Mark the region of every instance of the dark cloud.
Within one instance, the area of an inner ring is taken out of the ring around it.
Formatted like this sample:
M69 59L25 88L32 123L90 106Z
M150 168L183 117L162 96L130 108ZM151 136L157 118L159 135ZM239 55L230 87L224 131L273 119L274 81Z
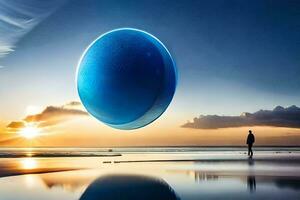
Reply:
M69 106L81 106L82 104L80 102L76 101L72 101L64 105Z
M25 123L22 121L14 121L10 122L7 126L7 128L18 129L25 127Z
M193 122L188 122L181 126L185 128L202 129L209 129L226 128L233 127L256 126L266 126L281 127L300 128L300 108L294 105L289 107L285 108L278 106L272 110L261 110L254 113L244 113L239 116L229 116L207 115L202 115L198 118L194 118Z
M28 116L24 118L24 121L29 122L42 122L50 120L56 118L56 119L59 118L64 117L62 118L69 117L76 115L87 115L87 112L77 109L69 109L62 107L48 106L47 108L40 113L39 114L31 115Z
M28 123L34 123L39 127L46 127L55 125L74 118L76 116L87 116L88 114L87 112L82 109L81 104L80 102L71 102L61 106L49 106L45 108L42 112L34 115L29 115L24 118L23 121L14 121L8 124L6 128L20 129L25 127L27 122Z

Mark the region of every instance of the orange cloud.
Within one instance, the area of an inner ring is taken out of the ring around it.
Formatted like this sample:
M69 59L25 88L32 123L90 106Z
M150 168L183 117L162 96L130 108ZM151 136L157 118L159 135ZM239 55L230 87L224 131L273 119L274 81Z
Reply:
M33 115L29 115L25 117L22 121L13 121L8 124L7 127L8 128L12 129L16 129L16 131L25 127L27 122L28 123L36 123L38 127L46 127L55 125L72 119L76 116L86 116L89 114L85 111L84 111L82 107L80 102L76 102L74 101L61 106L48 106L40 113Z
M18 129L26 127L25 126L25 122L23 121L14 121L10 122L7 126L7 128Z
M64 108L64 106L61 107L49 106L48 107L41 112L41 113L34 115L30 115L24 118L24 121L29 122L44 122L55 121L58 123L59 121L63 121L63 120L64 119L78 115L88 115L87 112L80 110L76 109L72 109ZM57 120L58 119L62 119L62 120Z

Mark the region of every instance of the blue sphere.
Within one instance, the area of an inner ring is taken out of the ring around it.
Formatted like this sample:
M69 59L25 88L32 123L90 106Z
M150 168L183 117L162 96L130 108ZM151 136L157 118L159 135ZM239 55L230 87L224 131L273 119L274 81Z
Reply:
M146 32L135 29L124 28L114 30L106 33L97 38L87 49L84 53L80 61L77 71L77 87L80 99L88 112L97 119L112 127L125 130L136 129L147 125L156 119L166 110L172 99L175 92L177 79L177 71L173 60L169 52L163 44L158 39Z

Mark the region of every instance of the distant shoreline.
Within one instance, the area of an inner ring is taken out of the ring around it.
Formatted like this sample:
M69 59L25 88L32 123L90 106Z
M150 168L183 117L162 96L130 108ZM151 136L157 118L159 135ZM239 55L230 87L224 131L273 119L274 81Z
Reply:
M97 147L93 146L89 147L79 147L73 146L75 147L70 146L64 147L66 146L54 146L56 147L50 146L42 146L30 147L26 146L21 147L17 146L5 147L0 147L0 149L17 149L15 148L23 149L27 148L26 149L30 148L35 149L42 149L46 148L51 149L51 148L56 149L61 149L59 148L68 149L75 149L73 148L80 149L89 149L94 148L105 149L124 148L244 148L246 147L246 143L245 145L240 145L232 146L228 145L220 146L119 146L121 147L115 146L109 146ZM296 146L295 145L291 146L287 145L254 145L254 147L265 148L300 148L300 145Z
M247 149L245 146L241 147L230 147L225 147L162 147L145 147L115 148L0 148L0 158L11 158L38 157L42 158L59 157L117 157L126 154L189 154L187 153L194 154L225 154L231 153L234 154L244 154ZM254 149L255 153L262 152L268 154L288 154L295 153L300 155L300 147L256 147L255 145Z

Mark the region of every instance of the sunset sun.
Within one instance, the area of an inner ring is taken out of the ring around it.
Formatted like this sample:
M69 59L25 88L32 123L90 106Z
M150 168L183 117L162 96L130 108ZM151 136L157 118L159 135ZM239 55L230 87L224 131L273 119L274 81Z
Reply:
M27 139L32 139L38 136L39 134L39 129L36 127L32 126L28 126L26 127L21 130L20 130L19 134L23 137Z

